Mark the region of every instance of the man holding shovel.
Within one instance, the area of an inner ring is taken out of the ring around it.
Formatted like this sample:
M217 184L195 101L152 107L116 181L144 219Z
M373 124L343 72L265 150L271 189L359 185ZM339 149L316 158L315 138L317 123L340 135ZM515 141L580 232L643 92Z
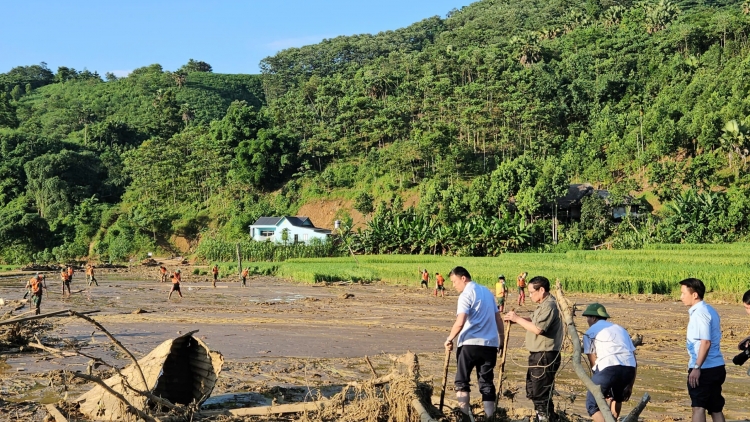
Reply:
M460 410L464 415L471 416L470 399L470 375L476 367L480 394L481 392L485 416L488 420L495 414L496 392L494 381L494 369L498 354L503 348L504 331L501 315L498 310L493 293L485 287L473 282L468 271L462 267L456 267L450 272L449 277L456 291L460 293L457 309L457 318L445 343L447 356L456 343L457 370L455 380L455 389Z

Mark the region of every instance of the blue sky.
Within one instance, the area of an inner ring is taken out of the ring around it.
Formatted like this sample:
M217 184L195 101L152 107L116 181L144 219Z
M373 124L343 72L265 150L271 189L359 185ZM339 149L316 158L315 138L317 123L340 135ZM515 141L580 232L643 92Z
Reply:
M10 0L3 5L4 18L0 30L0 74L16 66L37 64L43 61L54 71L60 66L122 75L138 67L159 63L167 70L175 70L192 58L208 62L217 73L259 73L259 60L285 48L317 43L325 38L397 29L431 16L445 16L453 7L458 9L473 2L468 0L246 0L242 1L152 0L99 1L79 0Z

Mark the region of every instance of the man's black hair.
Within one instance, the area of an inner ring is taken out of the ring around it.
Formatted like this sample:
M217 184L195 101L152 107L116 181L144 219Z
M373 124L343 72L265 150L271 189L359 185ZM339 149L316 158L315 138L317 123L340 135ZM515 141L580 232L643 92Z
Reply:
M533 285L535 290L537 290L541 288L544 288L546 292L550 293L550 283L548 279L546 277L542 276L535 276L529 281L528 285Z
M744 304L750 305L750 290L749 290L745 292L742 299Z
M698 294L699 299L703 299L705 292L705 286L703 282L699 279L695 278L689 278L682 280L679 284L687 287L690 291Z
M470 274L464 267L458 266L454 268L453 268L449 274L449 276L454 275L460 278L461 277L466 277L467 280L471 280L471 278Z

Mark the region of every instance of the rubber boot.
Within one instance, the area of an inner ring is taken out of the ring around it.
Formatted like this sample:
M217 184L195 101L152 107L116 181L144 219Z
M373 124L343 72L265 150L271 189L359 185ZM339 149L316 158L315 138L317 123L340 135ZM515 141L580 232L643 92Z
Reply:
M470 404L470 396L469 392L456 391L457 400L459 404L459 410L465 415L469 415L471 411Z
M485 420L491 420L495 412L496 407L494 401L483 401L483 406L485 414Z

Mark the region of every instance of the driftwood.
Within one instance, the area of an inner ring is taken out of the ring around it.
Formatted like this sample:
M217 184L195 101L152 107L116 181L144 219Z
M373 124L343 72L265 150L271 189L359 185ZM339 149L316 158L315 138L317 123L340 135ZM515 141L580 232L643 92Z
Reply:
M55 420L55 422L68 422L67 418L64 416L54 404L47 404L45 407L50 414Z
M58 311L46 313L28 317L11 319L10 320L0 321L0 326L7 325L19 322L23 322L33 320L59 316L66 314L70 314L71 310L67 309ZM93 310L95 311L90 311L79 313L79 315L86 315L101 312L98 310Z
M580 340L573 318L574 313L573 306L569 300L565 297L559 280L556 280L556 286L555 295L560 312L567 329L572 345L573 350L572 363L577 376L584 384L590 393L593 395L599 409L606 422L616 422L609 405L606 401L601 391L601 387L593 382L581 363L582 349ZM631 422L636 421L650 399L650 397L647 392L641 401L622 422Z
M287 414L299 413L322 410L325 405L327 400L322 401L298 403L267 406L243 408L217 411L204 411L199 414L202 416L209 416L209 417L225 415L226 416L261 416Z
M373 376L377 378L378 376L375 369L368 356L365 356L365 360L369 367L371 371Z
M493 420L497 421L498 415L497 409L499 406L499 401L502 394L502 387L507 354L507 350L509 349L509 340L511 324L512 323L508 322L504 325L504 330L503 349L499 365L498 378L498 384L496 392L495 408L495 412L493 415Z

